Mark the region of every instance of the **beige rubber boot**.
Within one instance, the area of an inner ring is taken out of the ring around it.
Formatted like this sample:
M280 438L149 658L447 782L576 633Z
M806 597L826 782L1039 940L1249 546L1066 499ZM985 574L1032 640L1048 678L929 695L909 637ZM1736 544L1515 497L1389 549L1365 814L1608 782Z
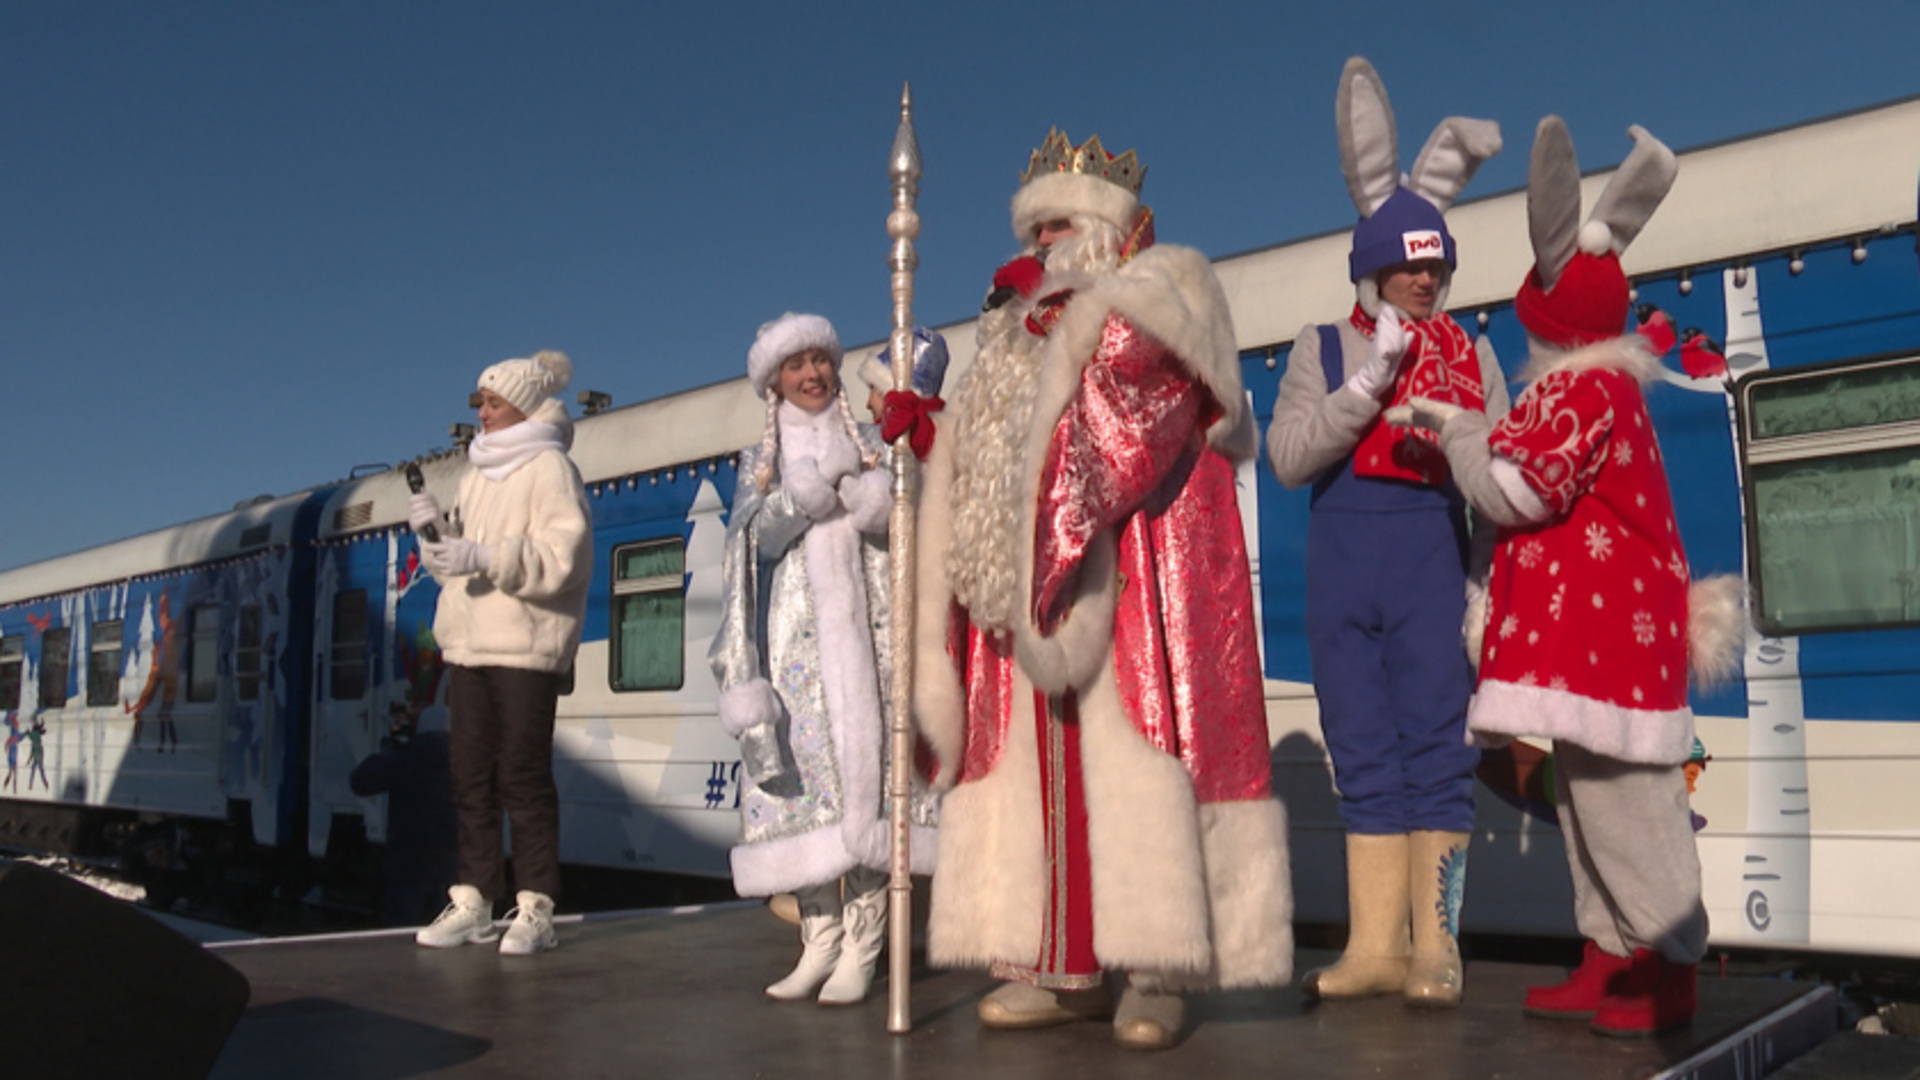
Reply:
M1418 830L1410 834L1410 857L1413 959L1402 990L1408 1005L1429 1008L1450 1008L1459 1005L1463 992L1463 968L1458 946L1459 915L1464 894L1469 834Z
M1402 991L1409 969L1408 908L1409 837L1405 834L1369 835L1350 833L1347 838L1347 866L1351 930L1345 951L1337 963L1308 973L1301 984L1307 994L1326 1000L1352 999Z

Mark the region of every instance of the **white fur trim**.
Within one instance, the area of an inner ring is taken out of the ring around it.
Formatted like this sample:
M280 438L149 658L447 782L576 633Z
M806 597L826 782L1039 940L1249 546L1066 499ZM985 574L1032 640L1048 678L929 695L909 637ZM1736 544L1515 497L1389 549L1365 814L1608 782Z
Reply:
M934 444L927 460L916 510L915 622L913 644L916 653L912 690L914 723L939 765L933 784L938 791L951 788L956 780L964 747L965 725L965 701L956 663L947 651L947 633L953 598L944 571L944 556L952 536L949 492L952 479L952 423L936 415Z
M891 370L879 360L879 353L869 353L861 362L858 369L859 377L870 390L877 390L884 394L894 388L894 380Z
M1530 524L1544 521L1552 516L1552 511L1531 488L1517 464L1500 454L1491 453L1489 465L1489 475L1524 523Z
M934 874L927 938L927 958L933 966L983 968L997 961L1029 965L1038 957L1047 881L1036 748L1032 734L1034 724L1032 687L1016 673L1012 694L1011 737L1000 760L989 774L943 795L938 864L966 871Z
M785 359L807 349L818 348L825 350L837 365L844 354L834 326L823 316L790 312L762 326L749 350L748 375L756 393L765 396L772 378Z
M1057 172L1037 177L1023 185L1016 193L1011 204L1013 236L1024 246L1033 243L1037 226L1045 222L1078 214L1088 214L1112 224L1124 235L1132 230L1139 207L1139 198L1127 190L1106 180L1084 174Z
M1080 570L1070 612L1051 636L1042 636L1032 622L1030 608L1015 626L1015 653L1021 667L1038 688L1052 695L1086 684L1109 659L1113 641L1113 623L1117 602L1117 545L1110 529L1092 538ZM1032 595L1031 559L1025 560L1018 580L1021 597Z
M718 716L724 730L736 740L746 732L757 725L777 723L784 711L769 681L764 678L757 677L720 692L718 699Z
M1643 338L1636 334L1625 335L1572 350L1558 350L1529 334L1530 356L1516 380L1521 383L1532 383L1550 374L1561 372L1577 372L1595 369L1619 370L1630 375L1643 385L1661 378L1662 367L1659 358L1652 355Z
M1690 709L1660 710L1633 709L1542 686L1483 680L1476 690L1468 714L1469 731L1514 737L1524 736L1571 741L1595 753L1629 762L1667 765L1684 763L1691 753L1695 727Z
M1203 977L1211 967L1210 918L1198 811L1191 777L1182 761L1150 744L1133 729L1119 696L1110 661L1078 700L1094 911L1095 953L1105 967L1152 970L1168 976Z
M1212 974L1206 990L1285 985L1291 979L1293 954L1291 870L1288 829L1284 806L1275 798L1208 804L1199 807L1202 848L1211 903Z
M1724 683L1739 670L1747 629L1744 580L1736 575L1717 575L1693 581L1688 594L1688 648L1690 672L1695 686L1710 687Z
M1483 583L1470 579L1466 583L1466 606L1463 618L1463 639L1468 657L1476 672L1480 665L1486 625L1490 607L1487 589Z

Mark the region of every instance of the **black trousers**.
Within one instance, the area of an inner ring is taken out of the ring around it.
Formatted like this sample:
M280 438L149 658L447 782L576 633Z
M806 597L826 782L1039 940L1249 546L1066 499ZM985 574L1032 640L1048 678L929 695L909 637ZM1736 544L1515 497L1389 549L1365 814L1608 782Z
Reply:
M498 667L469 668L451 665L448 696L451 742L450 764L458 822L458 881L476 888L489 900L500 899L506 892L504 846L500 824L503 810L511 823L515 887L557 898L559 890L558 798L552 771L552 741L561 676L556 673Z

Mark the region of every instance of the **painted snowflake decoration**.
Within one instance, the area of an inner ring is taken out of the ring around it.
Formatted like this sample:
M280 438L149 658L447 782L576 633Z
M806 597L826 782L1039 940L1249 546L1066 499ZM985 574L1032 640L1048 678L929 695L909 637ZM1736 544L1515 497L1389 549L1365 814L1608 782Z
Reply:
M1657 640L1657 629L1650 611L1641 610L1635 612L1632 618L1632 630L1635 640L1643 646L1650 646Z
M1440 889L1435 902L1435 914L1445 928L1448 936L1457 939L1459 930L1459 918L1464 896L1464 885L1468 851L1465 846L1449 850L1442 858L1438 868Z
M1519 630L1519 621L1516 615L1508 614L1503 620L1499 630L1499 637L1504 640L1512 637Z
M1589 558L1603 562L1613 554L1613 539L1608 533L1604 526L1596 522L1588 525L1585 534Z
M1631 445L1625 442L1615 443L1612 456L1613 464L1619 467L1625 467L1631 465L1633 457Z

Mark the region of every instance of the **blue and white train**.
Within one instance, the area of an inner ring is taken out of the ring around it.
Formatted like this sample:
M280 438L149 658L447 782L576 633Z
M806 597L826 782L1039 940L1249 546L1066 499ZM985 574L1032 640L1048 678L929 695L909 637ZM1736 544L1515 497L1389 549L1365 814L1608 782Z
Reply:
M1668 378L1649 395L1695 573L1744 572L1752 586L1754 618L1741 680L1695 699L1700 747L1693 806L1716 945L1920 957L1920 549L1920 282L1914 260L1920 98L1684 153L1674 191L1626 256L1648 336L1668 342ZM444 694L430 628L435 590L404 522L407 489L397 470L316 488L0 574L0 702L9 759L0 788L0 845L56 848L81 843L92 821L160 823L159 863L179 845L320 861L345 836L383 839L384 803L352 795L345 777L399 716L439 707ZM720 877L736 830L737 750L719 726L704 651L718 623L721 551L737 449L755 440L763 413L742 379L582 418L573 454L592 494L597 567L584 640L555 734L565 862ZM1305 500L1251 463L1242 470L1242 519L1253 555L1277 787L1290 806L1298 918L1343 922L1342 832L1310 683L1303 627ZM1484 759L1464 930L1573 936L1563 851L1552 815L1549 748L1524 743ZM1220 260L1255 412L1266 421L1293 333L1349 310L1345 230ZM1530 264L1523 191L1462 203L1449 214L1464 259L1449 298L1462 325L1481 327L1513 373L1525 347L1509 301ZM466 462L453 452L421 462L431 491L450 499ZM957 375L971 358L972 326L945 326ZM1606 175L1587 177L1589 205Z

